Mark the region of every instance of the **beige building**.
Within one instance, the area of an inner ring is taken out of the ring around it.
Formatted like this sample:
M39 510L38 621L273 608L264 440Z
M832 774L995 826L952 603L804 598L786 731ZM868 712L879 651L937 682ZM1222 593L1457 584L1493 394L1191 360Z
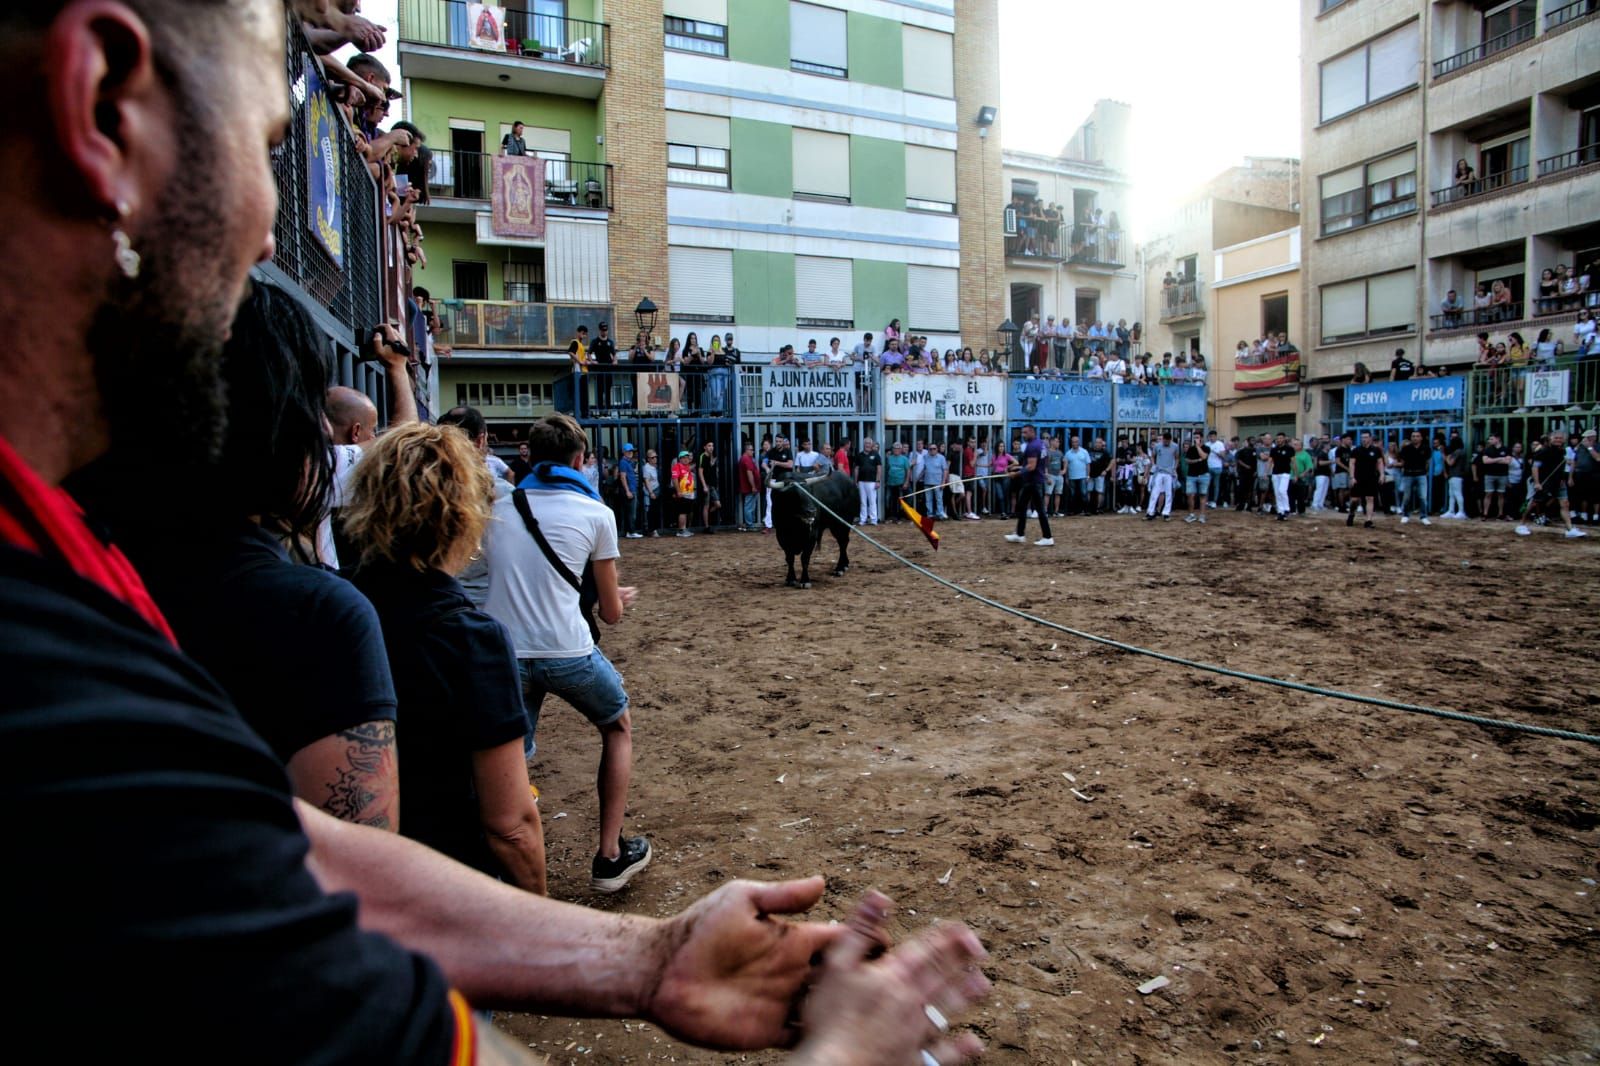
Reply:
M1294 339L1304 337L1303 299L1300 276L1301 232L1298 226L1216 250L1211 270L1208 352L1216 353L1210 361L1210 423L1225 437L1298 432L1302 405L1298 377L1298 352L1281 354L1274 358L1237 352L1240 341L1253 346L1258 338L1283 333Z
M1167 219L1141 247L1139 268L1143 279L1144 348L1159 357L1165 352L1203 352L1211 364L1219 353L1214 345L1209 286L1216 279L1205 275L1214 267L1217 250L1286 230L1298 224L1299 162L1293 159L1248 157L1242 165L1232 167L1212 179ZM1170 273L1175 283L1169 287L1164 282ZM1228 342L1229 352L1237 338Z
M1005 274L1009 318L1020 327L1032 316L1042 325L1051 315L1059 322L1137 322L1141 313L1135 251L1129 238L1131 181L1128 175L1128 132L1131 110L1127 104L1101 99L1058 155L1050 156L1008 150L1003 153Z
M1475 359L1480 328L1500 338L1516 329L1531 343L1543 327L1570 344L1575 309L1538 301L1540 274L1559 265L1580 270L1600 257L1600 7L1592 0L1302 0L1304 285L1308 324L1305 377L1314 392L1312 418L1333 426L1343 419L1343 389L1357 361L1382 374L1398 346L1427 368L1463 368ZM1489 316L1473 309L1477 288L1509 290L1511 300ZM1453 288L1467 311L1446 313L1440 305Z

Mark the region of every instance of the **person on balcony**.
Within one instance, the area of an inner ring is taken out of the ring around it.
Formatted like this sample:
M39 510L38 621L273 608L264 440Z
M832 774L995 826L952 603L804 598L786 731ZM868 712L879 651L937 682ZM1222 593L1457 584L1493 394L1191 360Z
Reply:
M602 322L597 326L598 334L589 349L589 359L592 364L599 365L614 365L616 361L616 346L609 334L607 323Z
M502 154L509 156L524 156L528 154L526 145L523 135L524 123L520 121L514 121L510 132L503 137L501 142Z
M1475 180L1475 170L1463 157L1456 161L1453 175L1454 189L1457 198L1464 197L1471 194Z
M1546 267L1542 272L1538 287L1538 296L1536 305L1537 313L1542 315L1552 313L1559 308L1559 295L1560 283L1552 269Z
M1500 280L1495 280L1491 287L1491 316L1493 321L1509 321L1518 317L1514 309L1514 295L1510 287Z
M1476 288L1473 299L1474 324L1483 324L1490 321L1491 307L1493 298L1486 283L1479 283Z
M1460 326L1464 306L1455 289L1450 289L1440 305L1443 328L1455 328Z
M1586 309L1580 311L1573 328L1576 353L1579 358L1600 354L1600 337L1597 337L1596 323L1591 312Z
M1532 350L1532 362L1539 364L1551 364L1562 355L1563 347L1562 342L1554 338L1552 330L1544 327L1540 332Z

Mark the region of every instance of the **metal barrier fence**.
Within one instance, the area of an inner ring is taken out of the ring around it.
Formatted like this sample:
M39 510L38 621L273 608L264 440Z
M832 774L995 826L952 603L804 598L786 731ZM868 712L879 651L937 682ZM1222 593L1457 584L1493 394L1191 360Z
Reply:
M607 164L559 159L545 159L546 203L606 210L611 209L612 166ZM493 153L444 150L433 152L428 181L432 195L488 201L493 187Z

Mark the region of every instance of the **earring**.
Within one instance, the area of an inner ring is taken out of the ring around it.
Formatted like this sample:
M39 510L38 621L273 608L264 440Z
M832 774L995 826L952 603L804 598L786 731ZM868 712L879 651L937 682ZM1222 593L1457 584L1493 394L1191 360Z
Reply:
M136 279L139 275L141 266L141 258L138 252L133 249L131 241L123 229L119 228L112 231L112 238L115 245L114 256L117 266L128 280Z

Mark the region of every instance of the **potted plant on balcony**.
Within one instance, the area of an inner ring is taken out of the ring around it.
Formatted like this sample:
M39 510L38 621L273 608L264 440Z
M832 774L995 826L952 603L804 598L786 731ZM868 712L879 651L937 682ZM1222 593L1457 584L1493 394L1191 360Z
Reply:
M535 58L540 58L542 54L541 44L539 40L535 38L529 38L522 41L522 48L525 55Z

